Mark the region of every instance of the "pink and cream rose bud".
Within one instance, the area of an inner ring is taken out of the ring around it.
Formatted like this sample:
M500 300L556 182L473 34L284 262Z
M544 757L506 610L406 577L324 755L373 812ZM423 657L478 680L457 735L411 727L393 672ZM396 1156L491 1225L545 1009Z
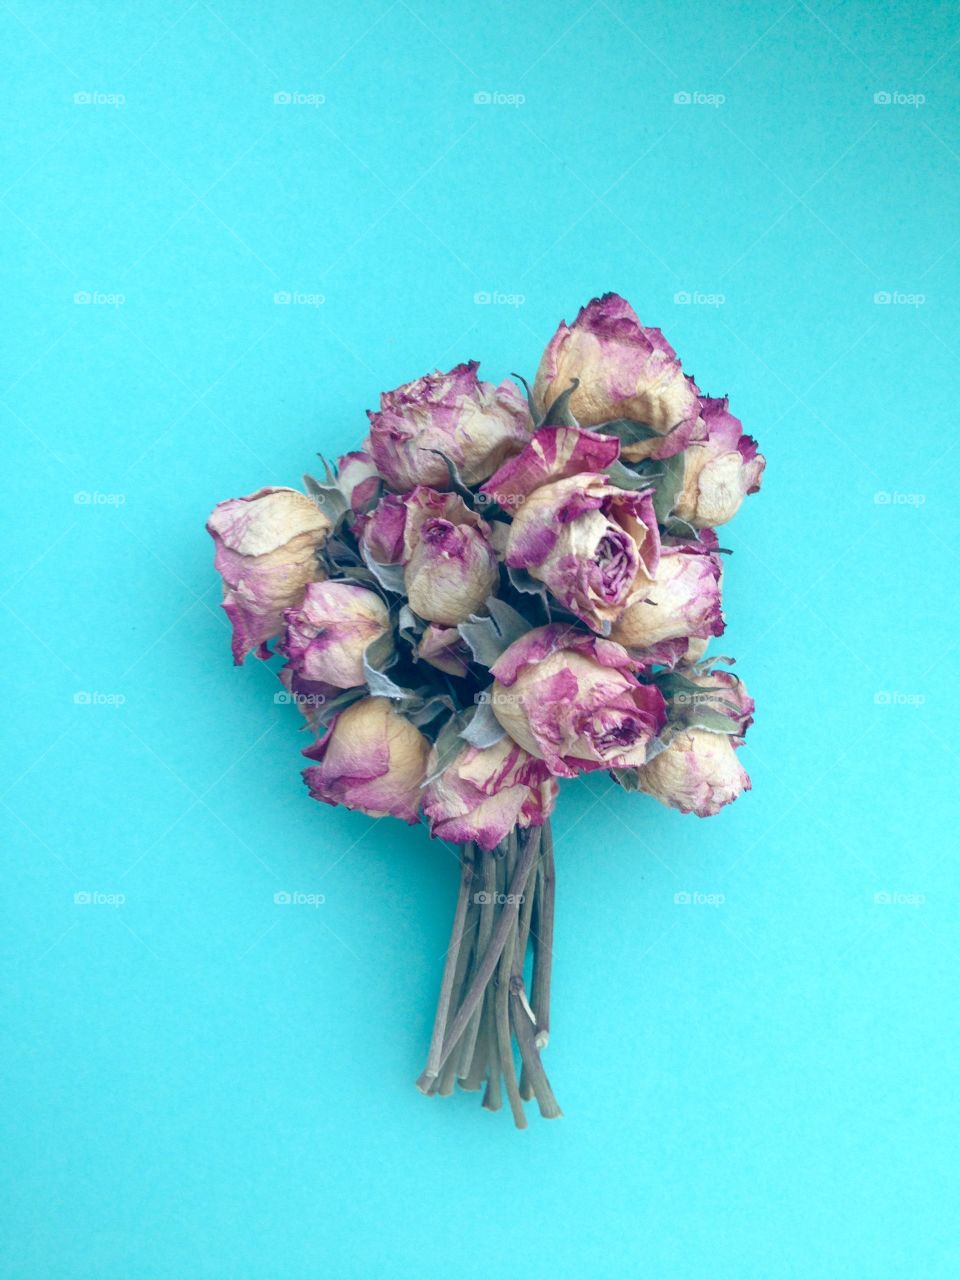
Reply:
M360 513L369 509L381 488L382 482L372 457L364 451L354 451L344 455L338 460L337 471L338 484L354 513Z
M701 419L694 440L685 451L683 484L675 506L675 515L697 528L713 527L726 523L737 513L745 496L759 490L766 460L758 451L756 441L743 433L741 421L728 412L728 399L701 398Z
M325 684L337 689L345 689L364 684L363 655L370 643L391 632L389 612L382 598L374 591L351 583L326 581L308 584L302 605L285 611L286 635L278 650L287 657L291 668L298 680Z
M694 813L701 817L713 816L725 805L735 800L743 791L751 788L750 778L738 760L734 739L726 734L694 728L677 734L666 748L649 763L637 769L637 781L640 789L666 805L685 813Z
M630 602L642 594L638 579L645 583L655 576L660 556L660 539L651 491L629 491L616 488L604 475L576 475L538 487L516 512L507 539L506 564L523 569L545 584L563 606L598 631L617 619Z
M364 527L362 539L370 555L380 563L402 563L409 606L423 619L453 628L481 608L497 584L499 573L497 557L489 541L490 526L456 494L419 486L401 500L390 494L382 499Z
M579 384L570 401L570 408L581 425L588 427L623 418L645 424L663 435L676 429L668 443L657 439L623 453L625 458L665 457L682 449L686 435L680 424L694 425L698 414L698 392L693 380L684 375L678 357L659 329L644 327L628 302L617 294L609 293L582 308L572 326L561 324L543 354L534 385L534 401L542 412L578 378Z
M475 360L458 366L448 373L431 373L382 396L379 411L367 413L372 427L367 448L390 488L403 493L420 484L443 490L450 487L447 465L433 450L439 450L455 463L464 482L473 486L491 475L505 459L520 450L534 429L525 398L510 380L497 386L478 380Z
M515 828L542 824L554 809L558 787L545 763L526 752L507 736L492 747L481 749L466 745L456 757L424 790L424 812L429 822L431 836L455 843L473 842L490 851ZM437 767L435 750L428 767L428 773Z
M696 692L686 688L674 698L683 704L672 713L689 718L691 727L676 733L662 752L635 772L639 789L653 796L668 806L703 817L712 816L752 786L749 777L735 753L753 719L755 705L744 683L727 670L713 669L688 673L685 678L688 685L696 686ZM713 731L697 726L697 719L705 716L715 721L718 716L729 722L729 732Z
M270 656L265 643L282 631L284 610L301 604L307 583L324 578L316 554L323 547L332 525L329 519L309 497L293 489L267 487L245 497L218 503L205 526L215 541L215 566L224 582L223 606L233 626L232 648L235 664L240 664L251 650L258 649L261 657Z
M324 737L302 754L317 763L304 770L303 775L313 798L332 805L341 804L376 817L390 816L399 818L412 825L418 822L421 793L430 750L430 742L410 721L394 710L388 698L370 697L354 703L336 717Z
M647 651L664 642L691 637L707 638L722 634L725 626L721 606L722 560L710 550L692 543L677 547L663 547L655 578L643 585L636 598L611 626L610 638L632 651Z
M528 632L505 651L490 670L496 681L491 692L491 707L496 718L514 741L546 764L553 775L570 777L584 771L635 766L645 762L649 747L665 724L665 702L658 688L640 683L633 674L637 664L620 645L558 623Z

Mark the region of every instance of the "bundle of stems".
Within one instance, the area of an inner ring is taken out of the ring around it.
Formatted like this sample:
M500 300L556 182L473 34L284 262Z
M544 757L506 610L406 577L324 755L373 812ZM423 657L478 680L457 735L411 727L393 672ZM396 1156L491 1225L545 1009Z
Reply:
M552 834L548 823L512 833L491 852L472 844L462 845L460 886L426 1067L416 1085L426 1095L450 1096L457 1081L464 1090L484 1090L483 1107L494 1111L502 1108L501 1078L517 1128L528 1125L522 1102L536 1098L542 1116L555 1119L562 1115L540 1059L549 1039L555 884ZM532 953L532 978L529 998L523 976L528 947ZM519 1049L521 1069L518 1079L513 1040Z

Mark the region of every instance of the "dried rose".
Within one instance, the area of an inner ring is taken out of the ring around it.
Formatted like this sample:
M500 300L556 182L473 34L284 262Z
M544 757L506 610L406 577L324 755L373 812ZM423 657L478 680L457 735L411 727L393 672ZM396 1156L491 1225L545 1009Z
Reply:
M424 790L424 812L429 822L431 836L457 843L475 842L488 851L501 842L515 826L523 828L542 824L554 809L558 787L545 763L526 752L507 736L486 750L467 745ZM430 774L437 766L437 757L435 749L427 769Z
M658 569L653 580L645 584L637 599L631 602L611 627L610 638L632 651L649 650L665 641L695 637L708 637L722 634L725 626L721 606L722 563L719 556L709 549L691 543L662 549Z
M420 789L425 777L431 744L412 723L394 709L387 698L369 697L354 703L337 715L323 738L302 754L318 763L302 771L313 798L332 805L341 804L376 817L391 816L399 818L412 825L419 821Z
M391 631L388 609L382 598L372 590L351 583L326 581L308 584L302 605L285 611L286 637L278 649L287 659L298 680L319 682L341 690L364 684L363 655L370 644Z
M541 486L517 509L507 539L506 562L510 567L523 568L543 583L566 608L598 631L614 621L642 590L635 585L639 576L644 583L656 575L660 552L660 539L651 491L620 490L603 475L577 475Z
M631 460L650 456L663 458L679 451L698 416L698 391L692 379L684 376L679 359L659 329L644 327L628 302L617 294L609 293L582 308L572 326L562 323L543 354L534 385L534 401L542 412L578 378L579 383L568 404L579 423L588 427L623 418L649 426L668 439L657 438L623 450L623 456Z
M529 632L509 647L490 670L496 681L491 692L491 707L496 718L514 741L546 764L555 776L573 776L582 771L637 765L646 761L648 748L665 724L665 703L655 686L642 684L632 675L637 664L620 645L558 623Z
M317 551L324 545L332 523L311 499L294 489L267 487L245 497L226 500L215 507L205 527L215 540L215 566L224 581L223 607L233 624L232 649L235 663L240 664L251 650L258 649L261 657L270 656L265 642L281 632L284 610L301 603L307 583L324 577L317 560Z
M509 455L519 451L529 438L533 425L525 399L513 383L506 380L498 386L477 379L477 362L471 361L446 372L429 374L381 396L380 410L368 413L371 425L368 447L381 474L393 490L404 492L420 484L443 490L450 487L449 472L444 459L431 450L439 450L455 463L464 481L472 486L491 475Z
M495 586L499 575L497 559L489 540L490 526L455 493L439 491L420 485L402 499L386 494L367 521L361 538L372 558L383 564L403 563L404 581L410 608L423 619L452 628L480 609Z
M745 496L759 490L766 459L758 453L756 441L743 433L741 421L728 412L728 399L701 398L701 418L694 441L685 450L683 484L673 513L697 528L714 527L729 521L739 509Z

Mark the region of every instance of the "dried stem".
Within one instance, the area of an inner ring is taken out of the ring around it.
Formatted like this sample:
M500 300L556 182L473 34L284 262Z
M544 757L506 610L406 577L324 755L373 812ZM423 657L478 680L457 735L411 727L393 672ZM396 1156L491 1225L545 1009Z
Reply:
M553 839L548 821L543 827L543 853L541 858L538 909L536 935L536 955L532 988L532 1005L536 1020L536 1047L541 1051L546 1048L549 1041L550 1006L554 929L555 874Z
M478 965L465 997L452 1023L447 1030L441 1055L437 1067L442 1067L463 1034L471 1015L481 999L485 988L492 977L511 929L515 927L518 911L518 899L539 850L539 830L534 828L529 835L520 854L507 896L489 944Z
M444 1036L448 1019L457 967L460 955L474 869L474 845L466 845L462 853L460 886L449 946L447 951L435 1019L426 1068L418 1081L418 1087L426 1093L430 1083L439 1073Z

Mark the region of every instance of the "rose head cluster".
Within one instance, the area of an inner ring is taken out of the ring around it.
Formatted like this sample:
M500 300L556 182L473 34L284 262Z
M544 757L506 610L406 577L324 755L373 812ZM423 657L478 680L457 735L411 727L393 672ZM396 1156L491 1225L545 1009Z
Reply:
M760 486L765 460L723 399L704 395L659 329L644 326L625 299L609 293L585 306L571 325L561 324L544 353L532 387L479 381L476 361L431 374L382 395L364 443L306 489L268 488L218 504L209 520L237 664L250 653L284 658L279 675L316 735L304 777L315 799L426 826L440 840L494 850L513 832L543 825L555 804L559 779L598 770L685 813L712 815L751 785L736 755L754 707L741 680L705 654L709 641L723 632L723 556L715 533Z

